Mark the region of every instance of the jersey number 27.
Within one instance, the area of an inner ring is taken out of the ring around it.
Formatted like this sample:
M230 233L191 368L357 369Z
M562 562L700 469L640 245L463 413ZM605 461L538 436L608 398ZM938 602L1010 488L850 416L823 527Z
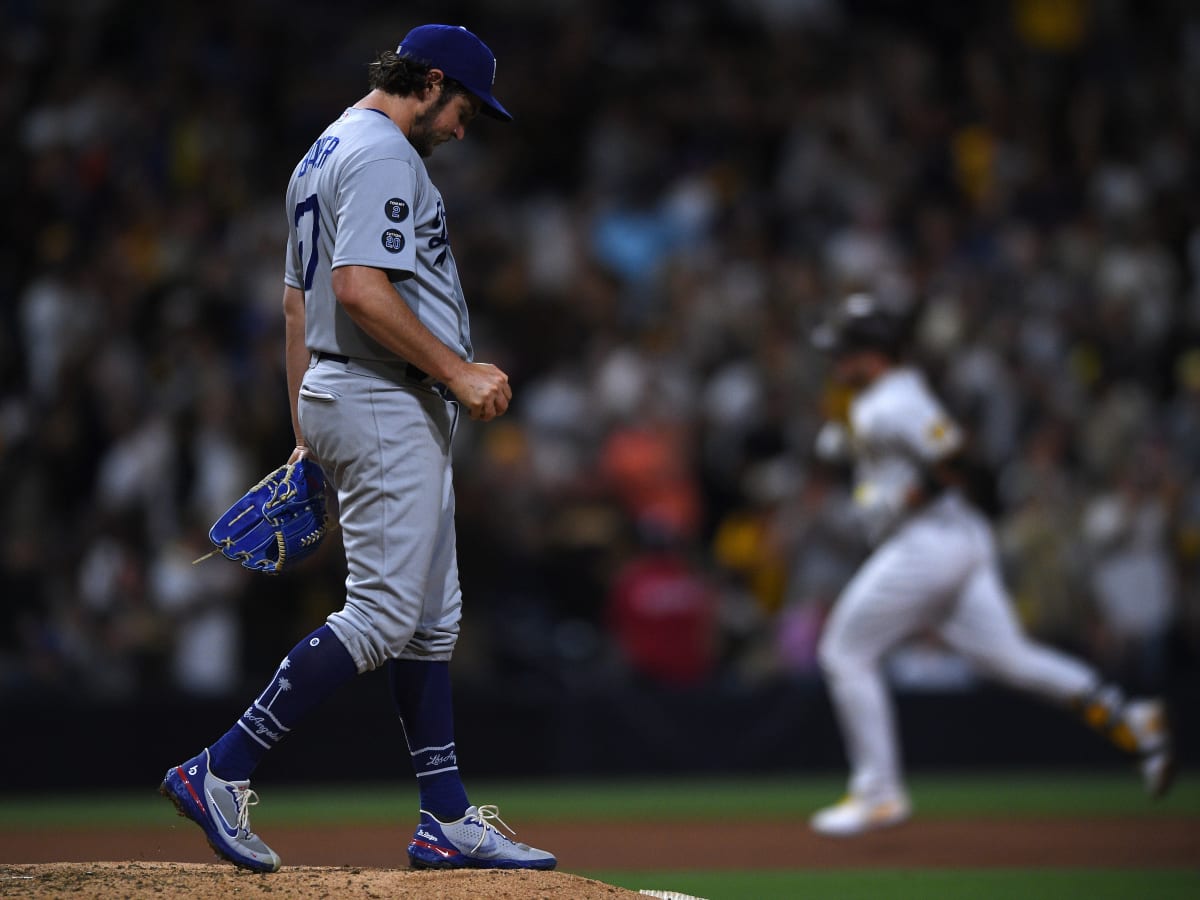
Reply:
M295 207L294 223L300 236L298 243L298 250L301 261L304 265L304 279L303 286L305 291L311 290L313 284L317 263L320 228L320 212L317 194L313 193ZM307 229L302 224L309 215L311 219L311 228L308 248L303 238Z

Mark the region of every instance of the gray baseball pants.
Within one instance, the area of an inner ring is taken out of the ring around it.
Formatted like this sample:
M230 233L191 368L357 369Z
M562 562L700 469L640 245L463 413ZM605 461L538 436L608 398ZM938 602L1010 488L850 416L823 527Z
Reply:
M342 362L314 357L301 385L298 407L301 430L337 496L347 565L345 608L328 616L327 623L346 647L361 673L376 668L390 658L449 661L458 637L461 614L461 591L457 566L451 448L459 405L405 377L404 366L358 360Z

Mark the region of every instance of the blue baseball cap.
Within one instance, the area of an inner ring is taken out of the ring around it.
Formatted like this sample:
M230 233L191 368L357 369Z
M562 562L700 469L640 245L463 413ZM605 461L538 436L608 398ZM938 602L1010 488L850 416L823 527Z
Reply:
M496 59L491 50L474 34L464 27L439 24L417 26L405 36L396 50L397 56L421 61L443 71L446 76L459 82L483 103L483 112L502 121L512 121L512 116L491 93L496 73Z

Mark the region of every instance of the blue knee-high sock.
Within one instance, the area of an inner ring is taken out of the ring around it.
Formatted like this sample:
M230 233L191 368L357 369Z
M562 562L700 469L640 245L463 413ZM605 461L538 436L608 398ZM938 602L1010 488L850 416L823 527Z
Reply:
M448 662L392 660L388 664L388 674L393 700L401 720L418 784L421 809L430 813L442 821L451 821L462 817L469 804L458 770L454 735L451 687Z
M357 674L357 667L345 647L327 625L323 625L296 645L283 660L267 687L229 730L210 749L210 768L217 777L229 780L246 780L270 748L274 746L309 712L340 686Z

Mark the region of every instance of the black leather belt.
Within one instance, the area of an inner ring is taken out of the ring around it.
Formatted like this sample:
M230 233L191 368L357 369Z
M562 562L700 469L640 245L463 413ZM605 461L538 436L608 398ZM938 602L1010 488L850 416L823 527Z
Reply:
M453 395L445 384L435 380L420 368L410 363L404 363L404 377L438 393L448 400L454 400ZM316 354L318 361L329 361L347 365L351 360L349 356L319 351Z

